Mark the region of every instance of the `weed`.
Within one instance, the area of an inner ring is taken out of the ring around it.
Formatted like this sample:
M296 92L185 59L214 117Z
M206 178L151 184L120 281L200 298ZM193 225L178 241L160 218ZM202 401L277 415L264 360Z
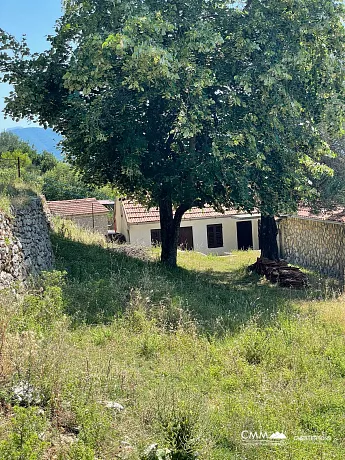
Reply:
M0 421L1 458L80 460L126 458L136 460L140 457L151 460L194 459L199 451L199 459L218 460L237 458L277 460L320 458L343 459L344 405L344 368L345 342L344 299L331 296L329 283L324 289L318 279L318 287L296 292L270 285L255 275L246 274L245 268L258 256L254 251L236 252L228 257L204 256L191 252L178 254L179 267L173 271L162 267L154 260L142 260L111 250L102 237L78 229L69 221L61 228L61 221L52 237L58 270L43 274L24 289L0 292L0 370L1 374ZM288 441L279 447L265 446L250 449L241 442L241 431L261 429L270 433L278 431L285 433ZM16 409L22 411L12 418L14 401L10 391L22 382L38 390L45 416L40 415L41 410L33 407ZM326 433L333 440L322 443L304 443L293 440L296 435L321 435ZM20 444L17 432L22 434Z
M67 460L94 460L95 458L95 454L94 450L83 443L82 441L78 441L71 446L67 454ZM64 460L66 459L62 457L58 460Z
M6 440L2 441L0 444L0 458L4 460L38 460L43 458L43 453L48 444L42 439L46 425L46 421L43 415L35 408L24 408L14 407L14 416L11 423L11 430Z
M195 423L193 414L186 412L183 413L173 414L171 418L165 422L166 440L171 452L171 456L172 460L192 460L198 458L195 449L194 428Z

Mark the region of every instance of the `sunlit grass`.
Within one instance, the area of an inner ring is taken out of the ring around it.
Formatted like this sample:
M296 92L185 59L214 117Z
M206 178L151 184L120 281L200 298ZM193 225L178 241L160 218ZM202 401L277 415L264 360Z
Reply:
M345 372L344 299L332 297L331 287L323 280L300 292L280 288L245 270L258 256L256 251L236 252L227 257L207 256L192 252L178 252L178 269L164 269L157 261L157 249L153 251L152 260L142 260L112 251L101 236L77 228L70 222L56 221L53 238L57 268L66 274L54 272L37 281L26 293L16 294L9 292L0 298L0 375L2 384L0 396L0 437L19 455L11 437L15 428L12 421L19 417L31 439L35 438L35 417L44 417L44 455L36 459L86 460L124 458L142 460L145 448L153 443L173 450L170 428L178 426L188 438L193 452L198 451L200 459L219 460L229 459L274 460L341 459L344 451ZM42 393L41 414L12 415L11 388L17 381L27 380ZM278 447L267 445L248 447L241 440L242 430L283 432L289 439ZM294 437L302 435L328 435L332 441L318 443L294 441ZM121 412L105 407L108 402L117 402L125 408Z

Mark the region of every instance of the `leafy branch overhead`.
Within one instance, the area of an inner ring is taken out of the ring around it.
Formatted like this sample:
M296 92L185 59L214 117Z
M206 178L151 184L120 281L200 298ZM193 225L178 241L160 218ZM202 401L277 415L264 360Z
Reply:
M331 173L320 161L322 156L331 153L318 126L323 125L331 137L340 133L343 120L344 77L343 64L344 47L343 6L332 0L253 0L242 5L237 2L196 0L187 3L173 0L113 2L109 0L65 1L64 15L57 23L55 36L49 37L49 49L43 54L29 55L25 44L2 32L1 68L7 81L14 85L14 92L7 100L6 113L14 118L37 117L41 124L52 127L65 136L64 147L70 161L80 169L87 180L94 183L113 182L121 192L147 205L170 206L183 212L190 207L209 204L219 209L230 206L250 210L255 207L270 215L295 208L299 199L313 193L313 177Z

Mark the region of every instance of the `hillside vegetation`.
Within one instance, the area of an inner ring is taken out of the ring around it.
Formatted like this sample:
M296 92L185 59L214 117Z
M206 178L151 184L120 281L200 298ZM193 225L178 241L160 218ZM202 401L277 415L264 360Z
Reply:
M56 255L56 271L44 274L25 289L0 293L0 459L41 459L80 460L124 458L133 459L270 459L274 460L343 459L345 423L345 351L343 310L345 301L334 297L328 282L311 277L312 287L304 291L292 291L275 287L246 272L246 266L258 256L256 252L236 252L226 257L206 256L191 252L179 252L179 268L171 270L165 269L155 261L156 253L146 255L142 249L130 249L138 258L106 246L100 237L78 230L71 223L57 222L52 237ZM242 430L285 433L287 440L276 444L248 445L241 441ZM326 436L328 440L320 442L293 440L300 435Z
M113 199L116 191L109 185L101 187L96 187L84 182L80 174L68 164L57 160L52 153L46 151L40 153L13 133L8 131L0 133L0 210L9 213L11 202L14 197L24 197L28 195L44 194L47 200L62 200L75 199L89 197L95 197L99 199Z

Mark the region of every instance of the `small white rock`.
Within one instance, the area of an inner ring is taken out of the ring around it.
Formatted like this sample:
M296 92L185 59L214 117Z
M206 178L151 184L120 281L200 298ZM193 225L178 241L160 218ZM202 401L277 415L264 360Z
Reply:
M150 445L145 449L144 454L146 456L147 456L153 452L157 450L158 445L159 444L155 443Z
M124 407L120 404L116 402L112 401L105 401L104 403L105 407L109 408L110 409L114 409L120 412L124 410Z

